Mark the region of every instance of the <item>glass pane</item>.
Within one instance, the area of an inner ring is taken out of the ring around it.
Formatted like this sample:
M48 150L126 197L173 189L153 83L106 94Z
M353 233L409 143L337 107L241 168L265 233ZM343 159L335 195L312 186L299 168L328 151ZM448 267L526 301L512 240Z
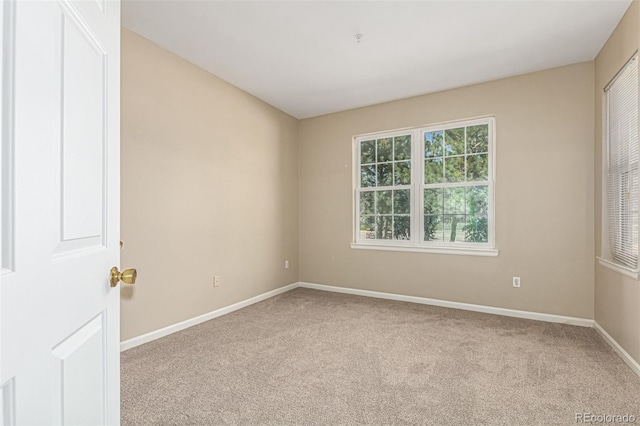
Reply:
M376 234L375 231L375 216L361 216L360 221L360 230L359 235L360 239L375 239Z
M365 141L361 143L361 164L374 163L375 161L375 141L373 140L371 141Z
M409 185L411 182L411 164L410 160L405 162L398 162L394 163L395 165L394 171L395 175L394 181L395 185Z
M468 217L468 222L463 229L465 237L464 236L464 241L467 242L484 243L488 242L488 220L487 216L480 216L472 215Z
M388 190L383 191L376 191L376 214L392 214L392 192L394 191Z
M424 215L424 241L443 241L442 220L442 215Z
M444 188L444 214L465 214L465 187L455 187L453 188Z
M391 138L385 138L377 140L377 162L385 162L392 161L392 151L393 147Z
M479 181L488 179L488 154L481 154L479 155L467 156L467 181Z
M484 124L484 125L471 126L467 127L467 153L484 153L488 152L488 125Z
M445 156L461 155L465 153L465 128L458 128L456 129L450 129L445 131Z
M425 184L439 183L443 181L443 158L425 159Z
M374 208L375 192L371 191L366 192L360 192L360 214L364 215L369 214L375 214Z
M388 216L377 216L376 219L377 224L376 231L376 239L392 239L392 216Z
M437 131L435 132L427 132L424 134L425 142L425 157L438 157L443 155L443 131Z
M394 214L410 214L410 190L394 190Z
M443 189L439 188L433 189L424 189L424 214L428 215L435 214L443 214Z
M366 166L361 166L361 187L367 187L376 186L376 165L368 165Z
M448 182L465 182L465 165L464 156L460 156L458 157L447 157L445 160L445 180Z
M485 216L488 215L488 186L476 186L472 187L467 187L467 206L466 213L470 215L481 215Z
M377 186L393 186L393 163L384 163L377 165Z
M410 233L410 216L393 216L394 220L393 234L393 238L397 240L411 240Z
M466 224L465 221L465 215L444 215L444 235L445 241L450 242L465 242L465 234L464 229Z
M406 136L394 137L394 160L407 160L411 159L411 135L404 135Z

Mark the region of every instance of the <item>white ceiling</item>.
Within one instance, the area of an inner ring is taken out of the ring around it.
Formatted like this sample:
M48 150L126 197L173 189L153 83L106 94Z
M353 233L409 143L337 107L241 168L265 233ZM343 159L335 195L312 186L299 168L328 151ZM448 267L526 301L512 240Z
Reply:
M615 27L632 0L581 1L577 0L443 1L249 1L123 0L122 21L124 26L298 119L369 105L593 59ZM359 44L354 36L358 32L364 35Z

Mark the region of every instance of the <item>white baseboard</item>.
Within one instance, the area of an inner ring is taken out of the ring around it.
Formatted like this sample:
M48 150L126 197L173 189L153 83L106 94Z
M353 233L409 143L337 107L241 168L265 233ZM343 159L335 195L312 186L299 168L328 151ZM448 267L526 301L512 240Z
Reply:
M294 283L282 287L245 300L210 312L148 333L127 340L120 343L120 348L121 352L179 331L232 312L275 296L283 293L298 287L299 283Z
M420 297L349 288L302 282L296 282L248 299L152 332L121 342L121 352L129 349L226 314L294 289L300 287L318 290L415 303L486 313L521 318L586 327L593 327L632 370L640 377L640 364L611 336L595 321L589 319L509 309Z
M640 377L640 365L623 347L596 322L594 320L594 327L597 331L610 346L635 373Z
M408 302L479 312L542 321L588 327L593 327L594 321L589 319L525 311L464 303L396 294L349 288L324 285L304 282L300 282L298 287L341 293Z

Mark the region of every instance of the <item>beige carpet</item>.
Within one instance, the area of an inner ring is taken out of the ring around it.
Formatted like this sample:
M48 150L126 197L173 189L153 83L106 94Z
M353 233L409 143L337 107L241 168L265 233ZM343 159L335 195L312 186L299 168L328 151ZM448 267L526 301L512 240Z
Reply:
M337 425L360 424L383 425L574 425L576 413L635 415L640 425L640 380L605 343L593 329L505 317L430 306L338 294L301 288L122 353L122 425Z

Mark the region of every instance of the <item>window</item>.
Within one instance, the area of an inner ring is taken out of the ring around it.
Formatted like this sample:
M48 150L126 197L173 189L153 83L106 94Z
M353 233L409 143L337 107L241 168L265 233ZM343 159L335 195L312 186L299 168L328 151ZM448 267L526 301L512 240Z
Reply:
M354 162L356 166L355 187L354 248L391 249L413 251L430 251L469 254L498 255L494 248L493 170L494 118L484 118L413 129L355 137Z
M604 106L605 138L606 142L603 161L604 176L603 245L601 263L637 278L638 262L638 67L637 54L632 58L605 89Z

